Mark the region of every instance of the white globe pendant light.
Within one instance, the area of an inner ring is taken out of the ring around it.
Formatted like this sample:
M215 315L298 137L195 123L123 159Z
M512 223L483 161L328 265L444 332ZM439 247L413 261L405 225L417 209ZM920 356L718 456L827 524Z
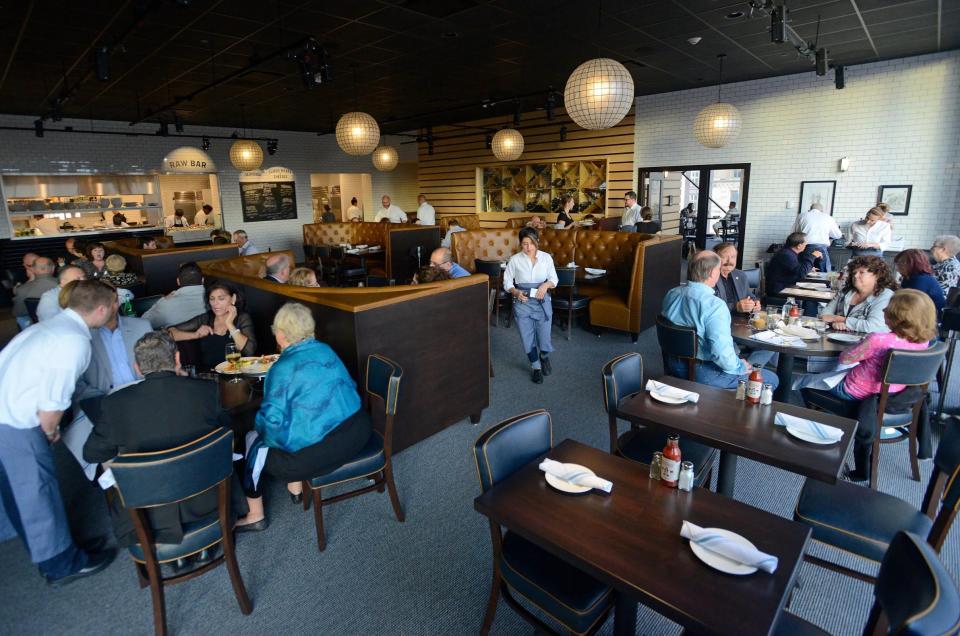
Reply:
M700 144L709 148L721 148L736 139L742 129L742 117L738 109L732 104L720 101L720 92L722 84L722 69L724 54L719 54L718 58L720 62L720 84L718 84L718 101L706 107L699 112L694 123L694 136Z
M522 154L524 147L524 140L522 135L518 130L507 128L499 131L492 137L491 147L494 155L501 161L512 161L518 159Z
M567 113L575 123L585 129L596 130L611 128L621 121L633 106L634 84L631 74L621 63L609 58L597 58L583 63L574 70L567 81L564 93L564 102Z
M380 138L380 131L376 120L370 115L363 112L356 111L343 114L336 126L336 140L341 149L348 154L358 156L370 154L378 146Z
M397 149L389 145L381 145L374 150L372 159L374 167L378 170L384 172L393 170L398 164L399 159Z
M239 139L232 144L229 153L229 157L231 162L236 169L242 172L256 170L262 165L264 157L263 151L257 142L245 139Z

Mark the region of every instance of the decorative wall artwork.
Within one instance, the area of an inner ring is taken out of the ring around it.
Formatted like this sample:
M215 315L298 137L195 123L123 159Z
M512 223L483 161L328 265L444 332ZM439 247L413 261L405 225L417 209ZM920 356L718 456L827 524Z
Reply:
M890 214L906 216L908 214L912 190L912 185L880 185L878 193L878 198L877 203L887 203L890 207Z
M833 215L833 208L836 185L835 179L828 181L801 181L800 203L798 214L807 211L813 203L819 203L822 207L823 212L829 215Z

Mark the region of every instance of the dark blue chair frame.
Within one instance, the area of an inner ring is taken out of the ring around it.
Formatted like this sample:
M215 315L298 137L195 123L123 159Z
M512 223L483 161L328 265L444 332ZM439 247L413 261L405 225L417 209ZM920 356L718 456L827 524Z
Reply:
M558 284L552 291L552 300L555 319L558 311L566 314L566 340L570 340L574 314L588 310L590 300L589 296L576 294L576 268L564 268L556 268L558 276Z
M164 295L150 295L152 296L136 297L130 302L136 316L141 316L156 304Z
M475 259L474 265L476 273L480 273L487 274L489 279L489 288L496 293L494 326L500 326L500 310L502 305L507 305L506 316L506 327L509 328L512 316L512 307L513 297L504 290L502 286L503 280L503 271L500 265L500 261L479 259Z
M384 432L382 436L376 431L371 432L371 439L361 451L361 455L355 462L375 460L376 451L382 452L383 462L371 461L371 470L339 477L343 467L323 476L303 481L303 509L308 511L312 498L313 503L318 549L324 551L326 544L322 507L376 490L381 493L387 489L394 512L399 522L405 522L405 515L398 498L392 467L392 452L394 420L397 408L399 387L404 372L398 363L377 354L369 354L367 362L365 384L364 407L373 415L375 401L385 414ZM325 499L322 496L322 489L338 484L368 478L372 478L373 484Z
M664 371L668 374L668 357L672 356L687 361L688 369L687 380L696 381L696 371L698 347L696 328L676 325L662 315L658 315L656 325L658 341L661 349Z
M233 589L242 613L249 616L253 609L237 563L230 506L230 485L233 472L232 456L234 436L232 430L220 428L194 441L175 448L157 452L122 454L113 460L111 468L116 481L115 494L131 516L135 528L138 544L130 547L141 589L149 585L152 595L155 631L160 636L165 635L167 630L163 587L192 579L226 563ZM207 491L217 487L218 499L218 533L206 527L203 537L211 542L200 545L191 545L176 551L176 546L162 546L166 554L161 562L146 511L151 508L175 503ZM218 544L222 544L222 554L209 562L186 573L169 577L161 577L160 564L193 555Z

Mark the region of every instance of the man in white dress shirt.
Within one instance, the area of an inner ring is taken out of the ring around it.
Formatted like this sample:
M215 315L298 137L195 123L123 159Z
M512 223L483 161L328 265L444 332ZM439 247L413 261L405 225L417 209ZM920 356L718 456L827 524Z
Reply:
M376 215L374 221L378 222L387 217L392 224L406 223L407 219L405 212L399 206L392 204L390 196L384 195L382 198L382 207Z
M53 318L30 327L15 337L0 353L0 531L0 541L18 534L49 585L58 587L103 570L115 556L114 549L90 554L78 548L72 538L58 484L50 445L60 440L60 418L70 406L76 383L91 359L91 330L105 325L115 309L117 294L112 287L100 281L74 281L68 308Z
M624 196L625 210L621 220L621 227L626 226L633 226L642 221L642 208L637 201L637 193L633 191L628 191Z
M259 254L261 250L254 246L249 240L247 234L244 230L240 229L235 231L232 236L233 238L233 243L237 244L239 248L239 255L243 256Z
M812 251L817 250L822 253L820 269L825 272L833 271L829 253L829 248L832 240L842 238L842 233L835 219L831 216L824 213L821 203L813 202L809 210L800 214L794 228L794 232L803 232L807 238L807 249Z
M83 269L77 266L70 265L62 268L58 276L59 285L45 292L41 295L37 308L37 313L38 321L48 320L63 311L59 304L59 294L63 287L70 282L76 280L85 280L86 277Z
M436 214L435 209L432 205L428 203L425 195L421 193L418 196L417 223L419 225L436 225Z

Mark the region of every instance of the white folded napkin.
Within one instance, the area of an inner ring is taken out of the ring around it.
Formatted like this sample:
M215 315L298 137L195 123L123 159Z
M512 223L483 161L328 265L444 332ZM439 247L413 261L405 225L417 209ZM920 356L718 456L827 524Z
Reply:
M349 249L345 251L350 254L357 254L359 253L359 249Z
M752 339L780 346L788 346L800 348L805 348L806 345L801 338L794 336L777 334L773 331L766 330L751 335Z
M608 481L590 473L584 471L579 467L546 458L540 463L539 468L546 473L548 473L562 480L581 486L598 489L608 493L612 490L612 482Z
M572 261L567 264L568 269L569 268L573 268L577 267L576 263Z
M776 425L788 427L805 432L812 436L825 440L840 441L844 435L841 429L810 420L779 412L776 413L774 422Z
M586 272L586 273L596 275L601 275L605 274L607 270L603 269L593 268L584 268Z
M735 542L723 536L685 520L682 524L681 536L712 552L747 566L755 567L772 574L777 569L778 563L777 557Z
M685 390L663 383L650 379L646 384L645 389L660 396L677 399L683 399L692 403L697 403L699 399L699 394L695 392Z
M364 249L368 247L367 243L354 246L358 249Z
M806 338L811 339L818 337L817 331L800 325L793 324L795 325L788 325L777 329L777 333L781 335L797 337L802 339Z

